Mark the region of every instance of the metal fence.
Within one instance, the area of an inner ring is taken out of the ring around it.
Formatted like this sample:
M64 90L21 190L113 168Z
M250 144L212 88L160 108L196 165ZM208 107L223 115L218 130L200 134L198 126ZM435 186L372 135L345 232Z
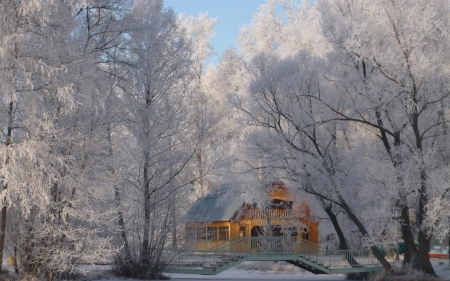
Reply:
M315 244L301 238L295 237L246 237L231 240L205 251L185 250L171 251L167 251L165 257L169 268L191 268L202 269L210 267L218 267L245 258L245 260L282 260L303 259L312 262L329 269L363 267L381 267L380 263L373 255L369 249L331 250L320 248Z

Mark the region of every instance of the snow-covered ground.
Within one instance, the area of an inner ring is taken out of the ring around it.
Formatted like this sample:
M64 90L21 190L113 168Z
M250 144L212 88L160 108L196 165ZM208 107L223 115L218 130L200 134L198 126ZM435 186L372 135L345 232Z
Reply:
M168 274L172 281L187 281L200 280L205 281L209 280L232 281L242 280L249 281L256 281L261 280L268 281L291 280L332 281L345 280L345 275L315 275L283 262L276 264L273 262L246 262L238 267L227 270L215 276L188 274ZM139 281L132 279L128 279L117 277L108 272L109 267L101 266L92 269L83 280L116 281Z
M300 273L279 272L273 271L257 271L237 269L231 269L214 276L204 276L198 275L194 276L190 276L182 274L174 274L171 276L171 280L176 281L201 280L243 280L247 281L254 280L252 281L263 280L268 281L291 280L332 281L345 280L345 275L315 275Z
M267 262L244 262L236 267L223 272L215 276L208 276L180 274L172 274L171 276L172 280L179 281L186 280L247 280L245 281L254 280L267 280L265 281L274 280L301 280L328 281L345 280L345 275L316 275L284 262L274 263L276 262L265 261Z
M449 260L447 259L431 259L433 266L437 275L447 279L450 280L450 267Z
M168 274L172 281L206 280L235 281L239 280L252 281L262 280L267 281L292 280L309 281L331 281L346 280L345 274L335 275L316 275L284 262L244 262L236 267L213 276L189 274ZM115 276L110 271L112 266L99 266L81 265L80 268L88 271L85 276L80 276L79 280L118 281L139 281L136 279L128 279ZM450 280L450 268L449 261L444 259L431 259L432 263L437 275ZM13 272L13 268L5 263L4 268ZM400 267L401 263L399 260L396 265Z
M169 274L172 281L207 280L234 281L238 280L253 281L261 280L268 281L291 280L310 281L331 281L346 280L345 275L315 275L284 262L275 263L273 262L246 262L234 268L230 269L214 276L186 274ZM137 281L137 280L121 278L115 276L109 272L110 266L100 266L88 269L92 269L82 280L117 281ZM450 268L448 260L438 259L431 259L433 265L437 274L440 276L450 280Z

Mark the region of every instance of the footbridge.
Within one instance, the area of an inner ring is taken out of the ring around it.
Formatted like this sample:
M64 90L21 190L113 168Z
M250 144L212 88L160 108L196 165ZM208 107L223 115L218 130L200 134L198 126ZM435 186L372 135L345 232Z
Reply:
M245 261L285 261L311 272L315 274L335 274L357 272L374 272L382 269L381 265L378 261L368 249L335 250L329 250L320 248L315 244L298 237L245 237L228 241L210 249L204 251L200 251L187 249L167 252L165 258L166 267L164 272L171 273L214 275L233 267Z

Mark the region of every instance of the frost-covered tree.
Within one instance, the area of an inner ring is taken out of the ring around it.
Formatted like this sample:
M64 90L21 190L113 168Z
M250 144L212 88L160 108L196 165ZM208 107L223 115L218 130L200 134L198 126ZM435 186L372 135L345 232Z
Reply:
M318 56L323 56L330 48L329 44L322 34L319 18L319 11L309 1L289 0L268 0L266 3L260 6L258 12L254 15L250 24L242 27L239 35L237 41L245 59L248 61L255 56L261 53L276 54L283 58L297 54L301 50L307 50Z
M124 251L120 253L118 266L121 273L129 276L158 278L164 266L162 258L163 250L168 246L176 247L176 218L180 216L178 207L185 203L180 198L188 196L183 192L189 192L188 186L192 180L192 171L190 163L194 160L194 155L203 139L196 134L195 112L191 110L193 92L191 88L196 78L193 44L195 42L182 26L171 9L163 9L162 0L148 1L136 1L126 21L131 23L119 52L124 49L123 54L118 56L117 64L123 65L115 70L124 74L123 82L117 84L113 90L113 96L122 100L126 108L118 125L111 130L111 145L117 179L114 192L119 211L120 239L125 246ZM120 57L127 62L122 64Z
M346 137L346 132L348 128L340 126L337 122L323 122L332 118L333 113L314 98L323 94L322 90L327 88L327 81L321 78L321 72L322 59L301 52L294 58L279 60L276 56L263 54L256 56L249 66L253 78L249 88L249 96L247 100L241 99L236 101L237 106L247 115L247 121L250 126L256 127L248 140L255 148L249 153L255 155L265 173L274 170L274 174L294 182L293 186L299 186L303 191L315 195L330 219L339 238L341 248L348 249L344 233L338 220L338 212L342 210L355 224L362 234L367 237L372 236L369 230L365 227L361 217L357 215L358 205L354 206L350 202L358 202L357 181L360 170L352 164L352 160L349 156L355 154L351 150L352 146ZM376 245L372 245L372 250L376 256L385 267L389 268L389 265L379 252Z
M1 194L3 210L2 216L10 218L2 232L7 235L9 252L15 254L16 268L19 273L50 279L73 270L74 261L81 259L90 262L108 260L115 251L106 232L111 214L105 200L106 182L102 165L104 145L99 113L103 105L102 87L103 73L98 68L102 51L111 46L118 35L117 8L126 2L120 1L97 1L95 6L74 1L2 1L2 17L5 21L4 33L11 27L10 34L1 38L13 43L4 45L3 60L17 66L17 72L10 72L14 78L2 91L2 95L11 99L1 99L9 105L8 122L1 124L2 128L13 128L9 138L4 135L7 144L0 154L2 163L0 167L3 189ZM7 213L6 207L10 208L11 215Z
M342 249L348 249L346 238L337 217L343 206L333 203L332 195L340 188L340 173L345 174L339 168L338 138L342 133L335 122L326 126L319 123L326 119L323 110L314 100L313 96L320 95L321 89L327 87L327 81L321 77L326 53L330 48L320 31L318 11L307 3L298 4L294 1L268 1L254 18L250 27L244 29L240 36L241 47L245 57L252 59L246 63L251 83L248 87L248 96L242 95L236 105L247 115L249 124L259 129L250 129L256 136L245 140L252 143L258 150L248 153L257 157L251 167L262 166L268 168L276 168L280 171L287 171L304 188L318 195L317 198L332 222ZM314 189L319 185L329 186L328 193ZM285 14L277 13L277 7L282 7ZM316 178L325 178L325 183L312 179ZM261 165L261 158L269 161ZM292 58L288 57L293 54L297 54ZM285 152L282 147L287 147ZM291 161L297 161L294 165ZM360 218L354 218L359 222Z
M409 211L414 214L419 243L418 258L418 267L429 273L435 273L428 258L431 236L446 233L448 225L444 218L449 216L445 201L449 191L445 175L448 168L448 146L445 117L448 113L449 90L447 54L449 50L448 23L448 1L435 1L431 4L424 1L416 1L412 3L404 1L320 1L320 9L322 13L324 35L333 45L335 53L331 57L335 67L330 79L338 82L334 83L336 90L344 99L346 104L341 111L330 104L331 109L339 116L335 119L363 124L367 130L375 130L395 173L390 173L390 181L382 174L384 187L379 185L378 192L384 192L390 216L379 216L378 220L392 220L392 217L401 217L402 235L409 248L406 261L416 263L412 224L409 220Z
M251 139L257 150L252 152L259 160L266 159L262 166L268 168L273 167L298 177L303 188L314 187L313 191L326 202L331 202L343 208L365 236L366 242L372 246L403 237L407 245L405 261L429 273L434 273L427 254L432 234L441 237L448 233L448 187L446 178L448 167L448 149L446 117L448 113L448 37L448 1L436 1L431 5L417 0L412 6L405 1L331 1L323 0L304 10L311 12L309 20L300 13L292 13L293 2L287 1L280 2L286 10L286 21L277 11L277 1L268 1L249 27L244 28L240 38L240 43L246 59L251 83L248 88L249 96L240 96L237 103L245 112L251 125L255 125L260 129L248 129L260 137ZM292 23L294 18L306 25L311 24L323 44L321 48L309 48L320 44L299 44L299 50L290 52L282 51L289 41L282 39L283 30L301 30L304 38L308 38L308 29ZM413 241L416 232L420 246L417 255ZM319 21L322 29L316 29ZM415 218L410 222L410 213Z
M194 188L198 195L203 196L211 189L210 184L205 178L215 166L214 148L208 142L214 134L216 130L219 118L211 94L206 91L204 80L204 76L206 69L205 65L207 60L214 52L210 40L214 34L214 28L217 23L217 19L210 18L207 13L201 14L196 18L192 16L188 17L180 16L180 25L185 29L186 35L191 39L193 51L191 58L193 62L191 71L194 77L189 86L191 99L190 108L196 127L195 133L198 141L202 140L199 145L195 154L195 160L196 170L193 176L193 181Z

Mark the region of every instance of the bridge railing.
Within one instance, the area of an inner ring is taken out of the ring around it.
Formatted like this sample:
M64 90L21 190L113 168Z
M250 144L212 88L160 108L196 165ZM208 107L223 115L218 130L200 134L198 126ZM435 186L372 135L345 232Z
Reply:
M236 253L241 253L249 255L272 255L295 254L301 254L299 253L310 254L317 253L319 249L318 245L298 237L269 237L262 236L258 237L248 237L237 239L229 244L229 249L222 248L221 250Z
M187 250L179 250L175 252L168 251L166 257L166 261L169 267L184 268L200 268L219 265L226 258L237 259L243 257L262 256L268 257L268 260L282 260L284 255L290 259L294 257L304 258L326 268L376 267L381 266L379 262L373 255L369 249L333 250L329 250L319 247L318 245L298 237L263 237L247 237L234 239L205 251Z
M318 254L315 259L316 263L321 263L324 267L333 268L339 268L362 267L380 267L381 265L377 259L373 255L370 249L361 249L339 250L322 250Z

